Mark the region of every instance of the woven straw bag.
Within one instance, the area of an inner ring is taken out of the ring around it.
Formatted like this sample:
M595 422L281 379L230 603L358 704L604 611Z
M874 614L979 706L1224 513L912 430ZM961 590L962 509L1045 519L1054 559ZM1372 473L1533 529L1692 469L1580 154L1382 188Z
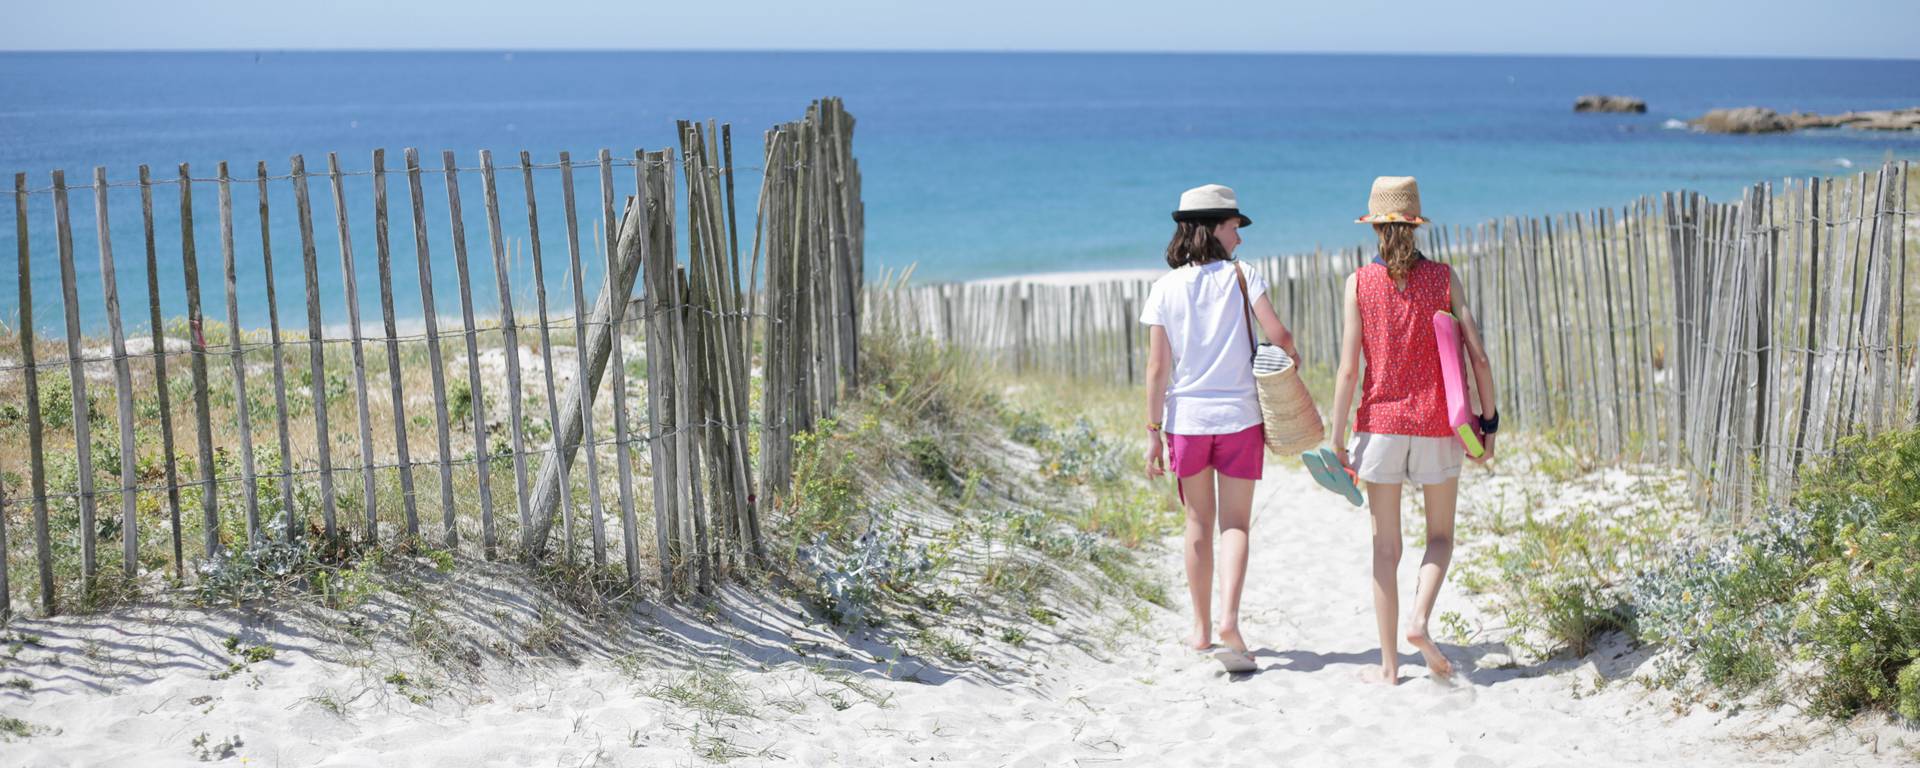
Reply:
M1252 328L1254 320L1244 274L1236 263L1236 276L1247 316L1249 345L1253 348L1252 361L1258 400L1264 425L1265 445L1276 455L1294 455L1319 446L1324 436L1323 422L1294 361L1279 346L1255 343Z

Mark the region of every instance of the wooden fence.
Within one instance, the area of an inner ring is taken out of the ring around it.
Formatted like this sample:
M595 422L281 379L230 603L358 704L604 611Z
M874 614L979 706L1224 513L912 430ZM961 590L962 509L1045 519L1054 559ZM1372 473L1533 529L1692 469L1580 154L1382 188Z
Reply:
M57 170L45 189L15 175L19 360L0 364L0 618L9 614L17 584L51 614L71 584L83 603L109 578L135 580L170 572L175 580L257 548L310 535L390 542L402 538L495 556L504 537L526 558L549 558L556 526L561 558L588 556L603 569L617 527L626 580L662 589L707 588L730 568L765 557L755 483L783 490L787 437L829 414L855 372L851 335L861 280L859 175L852 157L852 121L836 98L814 103L805 119L770 130L751 258L769 260L768 313L741 280L731 127L682 122L679 150L538 163L525 151L509 166L480 151L477 167L461 167L449 151L434 168L406 149L402 227L411 215L420 332L403 332L390 241L387 154L377 149L367 171L346 171L331 153L324 173L311 173L297 154L283 176L258 163L251 178L235 177L225 162L207 179L180 165L177 177L112 182L103 167L79 187ZM139 191L146 267L145 329L133 340L122 312L109 194L115 189ZM107 347L92 350L83 325L70 195L92 191ZM304 329L283 328L273 260L275 232L293 229L275 186L292 191L304 290ZM324 323L325 297L311 183L330 192L346 318ZM207 215L206 186L216 193L225 320L204 313L195 214ZM476 300L462 181L478 174L497 305ZM33 270L50 261L59 265L65 346L35 330ZM381 316L378 332L363 325L356 244L374 243ZM764 424L750 424L749 393L756 323L780 361L759 373ZM235 187L254 187L259 245L235 231ZM40 196L51 200L54 251L33 247L28 213ZM444 318L433 270L449 267L458 277L459 320ZM550 307L544 248L565 247L564 293ZM178 250L153 212L156 191L178 194ZM429 226L429 186L443 180L447 228ZM762 426L765 462L783 474L755 473L748 444ZM262 285L241 285L235 266L250 259L262 264ZM185 292L185 322L163 323L162 304ZM597 177L598 200L576 201L576 177ZM162 289L161 266L177 257L183 284ZM590 313L585 274L605 275ZM557 187L564 239L549 232ZM527 223L513 238L503 228L502 211ZM8 538L28 508L30 536ZM268 327L244 327L263 307ZM192 561L183 541L201 539Z
M1640 199L1620 209L1423 230L1423 252L1456 268L1495 362L1504 421L1510 430L1546 431L1600 459L1654 461L1689 469L1696 501L1718 522L1737 523L1769 498L1786 498L1798 468L1846 436L1920 421L1920 371L1915 355L1920 327L1920 284L1908 275L1908 262L1920 255L1920 234L1908 220L1917 190L1909 190L1910 166L1903 161L1849 178L1754 185L1737 202L1715 203L1687 191ZM1147 281L1116 281L1088 285L978 284L912 285L884 279L866 294L866 323L873 332L928 334L1007 368L1137 385L1144 368L1146 340L1137 320ZM1248 261L1268 279L1276 311L1293 330L1309 373L1324 382L1337 360L1342 282L1372 251L1360 248Z

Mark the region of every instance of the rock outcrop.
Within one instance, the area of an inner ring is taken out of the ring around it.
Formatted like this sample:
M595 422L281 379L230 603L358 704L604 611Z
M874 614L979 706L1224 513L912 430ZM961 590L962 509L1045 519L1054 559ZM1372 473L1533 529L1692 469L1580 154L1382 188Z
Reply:
M1732 109L1713 110L1689 123L1711 133L1772 133L1814 128L1844 128L1861 130L1910 131L1920 130L1920 107L1893 110L1853 111L1830 115L1798 112L1782 115L1772 110L1758 107L1743 107Z
M1735 134L1784 132L1794 128L1793 124L1773 110L1757 107L1742 107L1740 108L1714 110L1689 123L1710 133L1730 133Z
M1574 112L1637 113L1644 113L1648 110L1644 100L1627 96L1611 95L1586 95L1578 98L1574 106Z

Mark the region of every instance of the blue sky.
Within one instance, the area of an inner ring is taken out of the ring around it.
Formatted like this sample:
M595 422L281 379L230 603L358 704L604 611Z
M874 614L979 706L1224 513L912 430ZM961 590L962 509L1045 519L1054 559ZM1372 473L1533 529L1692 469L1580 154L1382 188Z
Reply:
M1795 3L1761 0L1611 0L1587 3L1546 0L1293 2L1145 0L714 0L665 3L642 0L123 0L5 0L0 50L147 49L571 49L998 50L1515 53L1920 58L1920 0L1829 0Z

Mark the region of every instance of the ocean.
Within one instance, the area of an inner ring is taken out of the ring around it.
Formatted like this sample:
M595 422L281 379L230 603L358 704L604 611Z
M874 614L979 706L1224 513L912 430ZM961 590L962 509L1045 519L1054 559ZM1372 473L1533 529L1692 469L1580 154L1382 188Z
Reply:
M1640 195L1684 188L1729 198L1750 182L1868 170L1886 157L1920 158L1920 135L1830 131L1762 136L1709 136L1675 126L1712 108L1751 105L1822 112L1920 105L1920 61L1465 56L930 53L469 52L212 52L206 53L0 53L0 172L27 174L35 323L43 334L59 334L63 316L49 173L64 168L69 186L90 185L95 165L115 184L131 183L144 162L158 179L173 179L183 161L202 180L224 159L233 165L242 324L266 324L253 168L258 160L284 176L290 155L304 153L309 171L324 173L329 151L349 170L366 171L372 149L387 147L392 170L403 147L418 147L431 170L445 149L473 168L483 148L509 166L523 149L549 164L564 149L578 159L672 146L675 119L717 119L735 126L737 166L759 166L762 131L800 116L811 98L840 95L858 122L854 147L864 175L869 271L915 267L917 280L963 280L1032 272L1158 267L1179 191L1212 181L1234 186L1253 221L1240 254L1261 256L1359 244L1369 235L1356 223L1374 175L1418 175L1428 217L1446 225L1621 205ZM138 189L116 185L110 196L114 253L130 334L145 326L146 282ZM300 251L289 181L273 181L275 278L284 325L303 327ZM74 189L70 202L81 320L92 334L104 329L92 190ZM195 237L208 316L225 319L215 185L194 184ZM344 323L341 271L330 190L318 177L311 186L326 324ZM177 188L154 188L164 312L184 315ZM347 195L364 322L378 326L370 201L362 186ZM495 305L491 259L477 186L463 192L478 310ZM394 272L402 317L419 312L410 232L396 215ZM544 256L549 282L562 279L567 259L556 203L542 191ZM1643 97L1648 114L1573 114L1573 99L1589 92ZM436 291L454 290L444 212L434 219ZM11 327L19 308L16 261L0 272L0 318ZM742 230L750 230L758 172L738 175ZM526 223L503 191L505 237L525 237ZM0 243L15 254L15 217L0 215ZM578 180L586 206L598 200L596 173ZM426 189L444 211L444 182L430 173ZM392 178L389 195L404 207L405 179ZM561 312L569 291L549 288Z

